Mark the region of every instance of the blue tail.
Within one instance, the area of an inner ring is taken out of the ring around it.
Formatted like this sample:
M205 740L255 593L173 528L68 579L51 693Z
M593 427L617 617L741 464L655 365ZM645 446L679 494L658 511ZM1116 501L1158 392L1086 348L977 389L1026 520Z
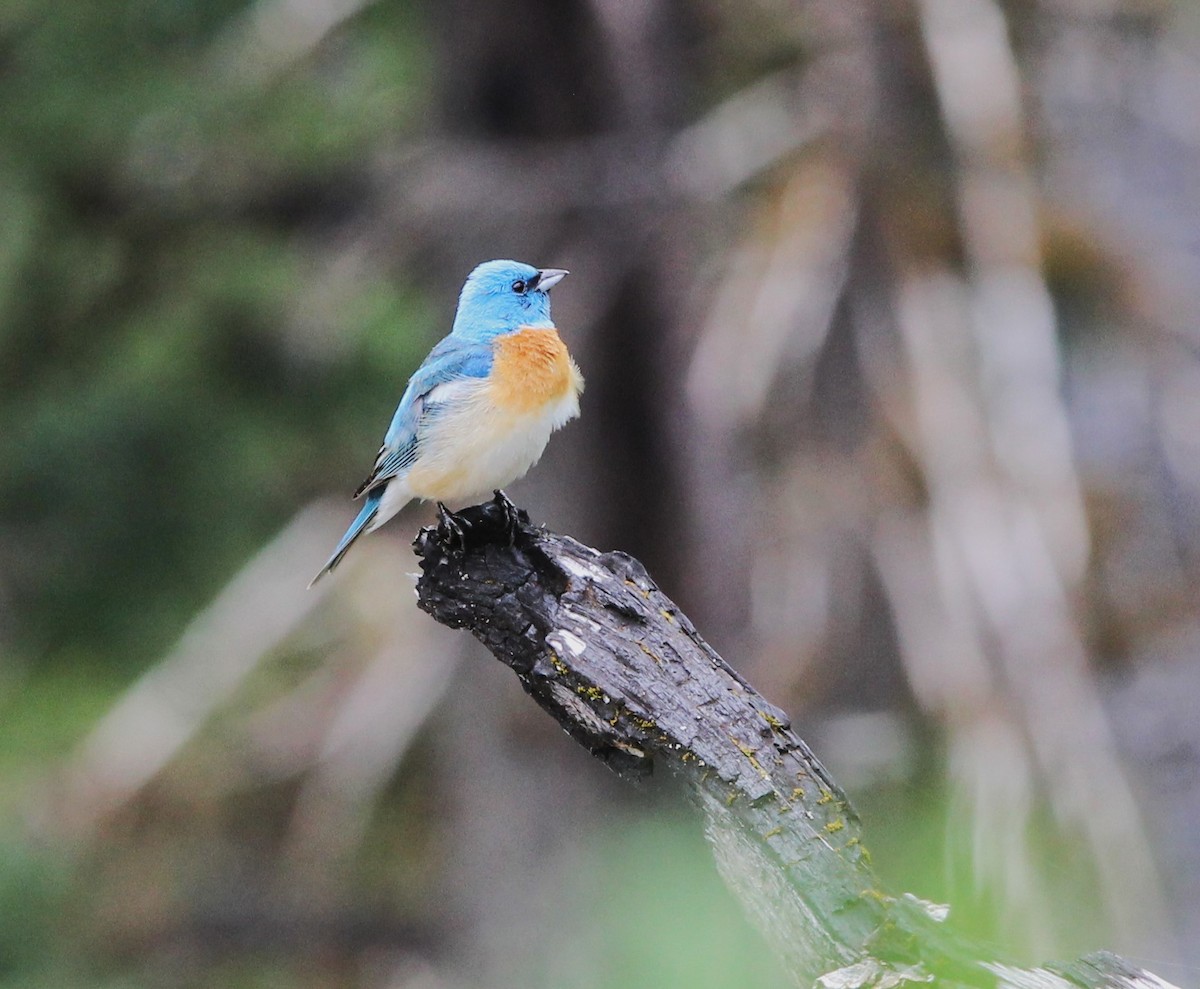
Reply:
M353 544L377 515L386 484L377 487L367 495L362 508L337 545L330 558L309 584L310 589L326 574L336 568Z

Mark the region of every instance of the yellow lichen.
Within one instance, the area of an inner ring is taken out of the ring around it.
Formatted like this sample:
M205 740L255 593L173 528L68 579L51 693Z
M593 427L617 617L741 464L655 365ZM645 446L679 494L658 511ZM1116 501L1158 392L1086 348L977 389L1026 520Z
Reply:
M747 759L755 770L764 778L769 778L769 773L765 770L757 759L753 748L736 738L731 736L731 740Z
M623 581L626 586L631 587L638 591L644 598L648 599L650 595L650 592L649 588L643 587L631 579L627 578Z
M857 849L864 863L871 864L871 856L869 851L866 847L862 845L861 840L857 835L846 841L845 846L848 849Z

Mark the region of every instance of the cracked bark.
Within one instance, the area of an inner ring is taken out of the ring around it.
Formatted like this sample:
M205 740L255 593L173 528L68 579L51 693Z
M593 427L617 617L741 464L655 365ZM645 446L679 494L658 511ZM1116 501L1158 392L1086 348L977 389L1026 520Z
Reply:
M464 546L442 528L423 528L414 544L423 570L417 585L420 607L446 626L468 629L515 672L526 692L576 740L617 774L636 779L663 767L681 779L703 814L721 873L802 986L819 983L829 989L935 981L938 985L1047 987L1168 985L1110 953L1097 953L1065 965L1030 969L1012 965L957 934L942 922L943 911L911 895L886 893L872 870L859 822L844 794L789 723L789 719L724 662L633 557L619 552L602 553L572 539L522 523L510 539L501 507L493 502L467 509L457 516L468 524Z

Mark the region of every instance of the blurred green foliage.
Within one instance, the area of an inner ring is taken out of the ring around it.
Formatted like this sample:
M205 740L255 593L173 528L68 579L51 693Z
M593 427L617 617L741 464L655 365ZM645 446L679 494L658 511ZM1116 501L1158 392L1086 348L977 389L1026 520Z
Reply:
M436 332L419 298L390 276L383 258L339 299L322 248L331 222L349 207L372 143L388 139L419 110L425 66L417 27L406 5L378 5L298 72L269 62L251 4L143 0L125 4L7 5L0 19L4 69L0 74L0 180L6 207L0 211L0 593L11 623L9 646L40 661L87 652L99 661L132 670L163 649L186 618L303 502L339 477L348 491L367 465L348 456L379 429L419 354Z
M166 648L190 616L299 506L340 479L347 494L367 465L360 454L392 409L397 389L436 332L423 301L376 258L347 290L330 282L325 242L330 225L348 208L373 142L389 139L420 111L426 68L418 25L407 5L380 5L298 72L283 64L264 75L253 5L239 0L138 0L121 4L0 5L0 621L5 664L0 690L0 985L143 985L98 976L71 935L71 871L60 850L42 846L39 826L23 817L22 803L111 701L122 682ZM280 984L243 977L223 984Z
M717 875L707 843L694 819L665 815L655 820L623 821L601 830L596 841L588 846L573 881L561 894L565 900L562 926L525 957L530 970L513 979L511 984L552 989L620 989L631 986L662 986L719 989L736 986L789 985L789 979Z

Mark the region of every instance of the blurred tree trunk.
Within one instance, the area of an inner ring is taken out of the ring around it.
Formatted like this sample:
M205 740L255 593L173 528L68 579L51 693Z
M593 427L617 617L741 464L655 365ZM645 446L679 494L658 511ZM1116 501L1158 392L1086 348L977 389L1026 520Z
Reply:
M672 415L681 405L680 355L671 352L673 319L695 257L681 255L678 207L662 184L668 135L681 125L698 83L688 58L698 29L694 6L667 0L519 0L502 5L453 0L428 6L443 69L437 73L438 130L451 144L527 161L512 178L522 208L508 209L501 203L461 217L458 227L436 229L428 243L434 257L469 258L508 256L570 268L576 273L555 295L555 316L587 377L583 416L569 439L552 443L546 459L560 468L537 470L516 496L537 515L576 527L601 544L629 546L674 583L683 563L677 531L691 527L673 453ZM485 745L475 745L451 732L441 742L454 751L447 760L473 782L461 789L484 803L458 811L453 868L459 905L474 922L475 961L484 978L498 969L486 946L504 943L496 928L517 925L520 944L547 918L510 908L529 901L536 884L570 871L546 841L593 828L606 800L624 798L607 786L598 788L569 756L546 759L559 743L543 725L525 727L526 712L485 696L499 686L491 678L471 684L455 700L451 723L489 711ZM593 314L585 326L577 313Z

